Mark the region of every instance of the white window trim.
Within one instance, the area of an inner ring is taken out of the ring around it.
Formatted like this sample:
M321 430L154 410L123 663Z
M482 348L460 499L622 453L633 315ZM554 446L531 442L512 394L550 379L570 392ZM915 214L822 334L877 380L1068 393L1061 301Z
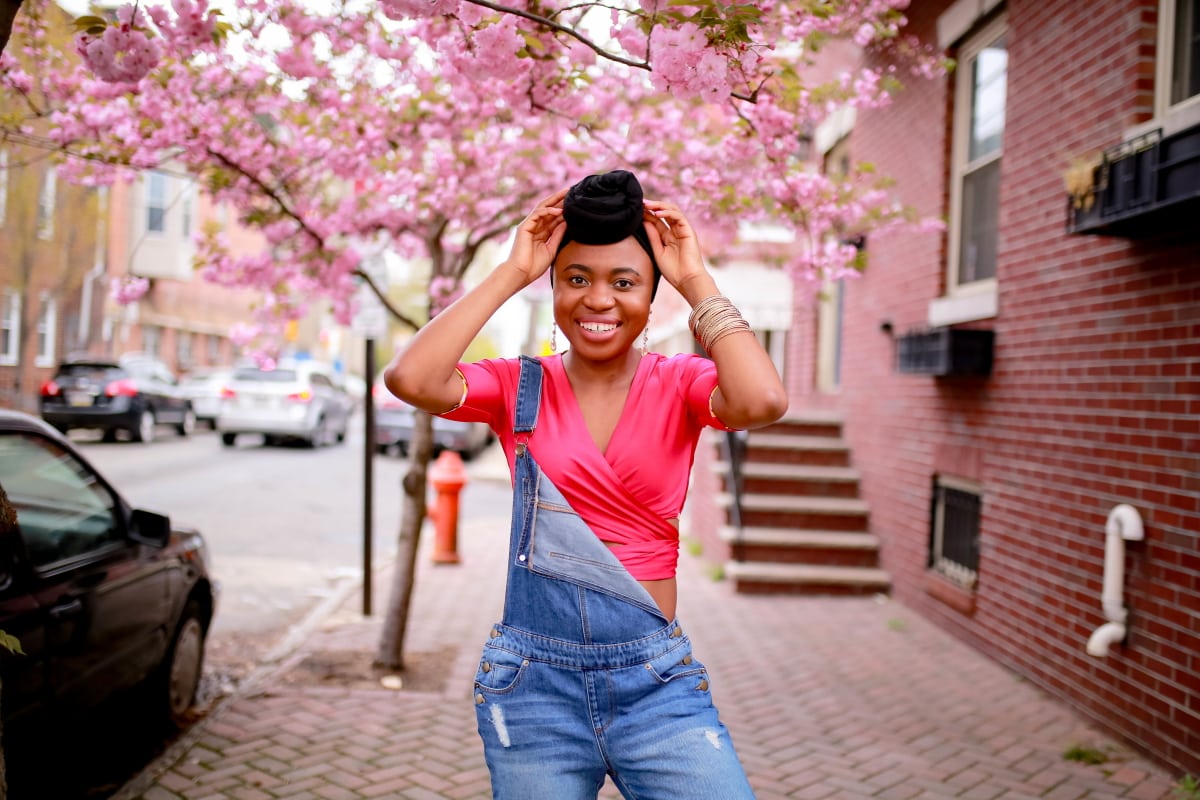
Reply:
M11 290L5 290L0 296L0 303L4 304L4 308L0 308L0 321L5 313L11 313L11 317L13 326L10 341L11 346L9 351L0 351L0 365L11 366L17 364L21 345L20 327L21 311L21 298L19 294Z
M9 182L8 178L9 172L8 168L9 164L9 158L8 149L0 150L0 226L4 225L6 221L7 211L7 202Z
M1176 0L1159 0L1158 25L1157 29L1154 115L1152 119L1126 129L1122 139L1129 140L1158 129L1166 136L1196 125L1200 124L1200 95L1193 96L1172 106L1169 100L1171 77L1174 59L1175 8Z
M153 170L145 174L143 182L143 195L144 201L142 219L142 226L144 234L148 237L165 237L169 232L168 213L170 206L168 200L170 189L166 174ZM151 182L154 176L160 177L163 184L163 190L161 200L161 206L152 206ZM162 230L155 230L150 227L149 213L152 207L162 209Z
M37 218L38 226L36 233L38 239L48 241L54 238L57 203L57 174L55 166L51 166L43 176L42 183L38 196Z
M44 331L45 349L35 354L35 366L42 368L52 367L56 364L57 307L55 299L44 292L41 296L41 308L37 325L36 335L41 339Z
M1007 32L1007 14L1002 14L977 32L963 48L959 58L960 69L956 70L954 86L954 117L952 131L951 175L948 241L946 264L947 295L931 301L928 310L929 325L938 326L994 318L998 312L998 284L996 278L991 278L960 285L957 280L961 231L962 178L966 163L967 139L970 127L970 82L966 76L968 71L961 68L962 63L976 56L987 46ZM1003 158L1003 143L994 158Z

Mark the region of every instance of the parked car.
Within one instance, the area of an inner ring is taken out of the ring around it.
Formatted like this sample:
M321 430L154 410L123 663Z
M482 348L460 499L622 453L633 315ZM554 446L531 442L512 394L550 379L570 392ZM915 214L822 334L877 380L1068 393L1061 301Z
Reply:
M211 429L216 429L216 421L223 401L222 392L232 375L232 370L224 368L201 368L189 372L178 380L180 391L191 403L198 423L206 425Z
M171 424L180 436L191 435L197 418L190 402L180 391L176 377L164 363L155 358L137 354L129 354L115 360L89 358L65 361L59 365L54 376L42 385L40 393L40 412L43 419L64 434L72 429L100 429L106 441L115 441L119 432L125 432L132 441L145 442L154 440L158 424Z
M402 456L408 453L414 429L414 408L393 395L379 378L373 386L373 399L375 410L375 436L376 450L381 454L395 449ZM435 416L433 420L434 451L446 449L459 453L464 459L469 460L480 454L496 438L487 423L454 421Z
M262 369L256 366L237 367L223 389L223 402L216 422L224 446L233 446L240 434L260 434L267 445L283 440L298 440L314 447L345 440L349 426L350 404L348 396L335 385L331 371L317 361L284 362L273 369Z
M131 507L66 438L43 421L23 413L0 409L0 483L15 513L15 520L0 512L0 629L17 639L22 655L0 648L1 711L7 740L12 726L90 709L124 691L136 689L167 719L179 723L187 719L201 675L206 637L213 617L216 591L208 569L205 542L197 531L174 527L167 516Z

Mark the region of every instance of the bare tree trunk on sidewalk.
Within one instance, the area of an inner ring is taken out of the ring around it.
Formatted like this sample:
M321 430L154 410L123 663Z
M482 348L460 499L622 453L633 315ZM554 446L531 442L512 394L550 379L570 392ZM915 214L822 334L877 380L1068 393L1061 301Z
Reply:
M404 667L403 651L412 594L415 582L416 562L421 530L427 514L426 486L428 467L433 452L432 418L428 413L414 412L414 428L410 448L410 467L403 480L404 498L396 558L384 625L375 660L376 665L387 669L402 671Z

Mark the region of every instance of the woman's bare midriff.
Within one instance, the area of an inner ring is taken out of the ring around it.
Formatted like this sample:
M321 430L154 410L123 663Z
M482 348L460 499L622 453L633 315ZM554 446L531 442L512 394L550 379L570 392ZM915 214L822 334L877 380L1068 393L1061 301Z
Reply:
M647 591L654 600L667 620L674 620L675 616L677 600L677 583L675 577L656 580L639 580L639 582ZM679 525L678 519L671 519L670 522L677 530ZM618 543L604 542L610 549L616 547Z

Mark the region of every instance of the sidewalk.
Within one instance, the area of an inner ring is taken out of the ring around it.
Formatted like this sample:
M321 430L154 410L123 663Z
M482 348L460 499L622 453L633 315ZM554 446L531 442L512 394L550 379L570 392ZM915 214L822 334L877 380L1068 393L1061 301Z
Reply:
M734 595L728 584L710 580L704 562L685 553L680 559L680 619L711 674L714 695L760 800L843 798L1019 800L1168 799L1174 779L1097 731L1033 687L889 599ZM390 585L387 569L375 576L374 618L362 619L360 594L352 593L309 629L292 656L252 680L114 797L118 799L354 800L358 798L457 799L490 797L487 775L476 730L471 688L482 641L501 610L508 509L497 509L497 517L464 525L459 538L460 566L430 564L431 529L423 537L405 657L431 665L443 685L430 688L321 688L288 679L307 656L376 649ZM1064 751L1076 746L1105 752L1110 760L1098 766L1063 760ZM608 783L600 797L620 797Z

